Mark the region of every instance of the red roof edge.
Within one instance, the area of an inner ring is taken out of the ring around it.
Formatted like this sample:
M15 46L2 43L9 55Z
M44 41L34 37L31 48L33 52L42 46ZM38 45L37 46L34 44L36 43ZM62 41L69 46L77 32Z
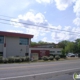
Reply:
M0 31L0 35L4 36L17 37L29 38L33 38L33 35L27 34L18 33L10 32Z

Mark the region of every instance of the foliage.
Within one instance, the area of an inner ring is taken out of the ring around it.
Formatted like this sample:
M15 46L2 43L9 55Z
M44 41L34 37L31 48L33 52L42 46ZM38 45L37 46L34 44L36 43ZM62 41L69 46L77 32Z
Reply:
M0 63L3 63L3 58L4 57L0 56Z
M9 57L8 60L9 63L14 63L15 61L15 57Z
M50 44L52 43L41 41L37 42L31 42L31 45L32 47L38 45L46 44Z
M15 57L15 62L22 62L21 58L17 57Z
M65 40L58 43L59 48L63 48L64 50L65 47L70 41Z
M7 58L3 58L3 63L8 63L8 59Z
M24 62L26 61L26 57L20 57L21 61Z
M30 60L29 56L28 55L25 59L26 62L29 62Z
M78 53L78 57L80 58L80 53Z
M55 57L56 60L59 60L60 58L59 54L58 56L57 54Z
M63 48L62 53L60 56L60 58L66 58L65 48L64 50Z
M61 53L60 58L62 58L66 59L66 55L62 55Z
M54 60L54 57L53 56L49 56L49 60Z
M44 56L41 58L45 61L48 61L50 59L46 56Z
M73 52L74 46L74 42L70 42L66 45L65 50L65 52L68 53L69 52Z

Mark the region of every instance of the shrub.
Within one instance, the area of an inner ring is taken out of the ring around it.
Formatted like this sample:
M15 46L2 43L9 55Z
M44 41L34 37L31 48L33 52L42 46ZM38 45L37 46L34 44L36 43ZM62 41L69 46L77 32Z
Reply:
M15 61L15 57L11 57L9 58L8 59L9 64L10 63L14 63Z
M26 57L20 57L21 61L24 62L26 61Z
M65 60L66 56L67 55L60 55L60 58L64 58Z
M0 56L0 63L3 63L3 58L4 57Z
M30 60L29 56L28 55L25 59L26 62L29 62Z
M78 57L80 58L80 53L78 53Z
M56 60L59 60L60 58L59 54L58 56L57 54L55 57Z
M15 57L15 62L22 62L21 58L17 57Z
M3 63L8 63L8 59L7 58L3 58Z
M49 60L54 60L54 58L55 57L51 56L50 55Z
M41 58L45 61L48 61L50 59L46 56L44 56Z

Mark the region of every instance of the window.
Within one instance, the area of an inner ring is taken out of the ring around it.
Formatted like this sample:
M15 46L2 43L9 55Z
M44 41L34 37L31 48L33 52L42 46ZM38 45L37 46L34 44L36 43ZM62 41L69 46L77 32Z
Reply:
M0 56L3 56L3 52L0 52Z
M27 38L20 38L20 43L18 44L23 45L28 45L29 43L29 39Z
M61 51L57 51L57 53L61 53Z
M2 36L0 36L0 44L3 44L4 42L4 37Z
M55 51L50 51L50 53L55 53Z

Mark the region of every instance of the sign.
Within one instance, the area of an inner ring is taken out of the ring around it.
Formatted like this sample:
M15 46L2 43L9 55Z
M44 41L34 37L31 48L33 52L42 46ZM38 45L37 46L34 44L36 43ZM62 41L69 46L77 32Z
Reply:
M32 53L32 60L38 60L38 53Z
M40 53L41 58L43 56L45 56L46 52L47 51L41 50Z

